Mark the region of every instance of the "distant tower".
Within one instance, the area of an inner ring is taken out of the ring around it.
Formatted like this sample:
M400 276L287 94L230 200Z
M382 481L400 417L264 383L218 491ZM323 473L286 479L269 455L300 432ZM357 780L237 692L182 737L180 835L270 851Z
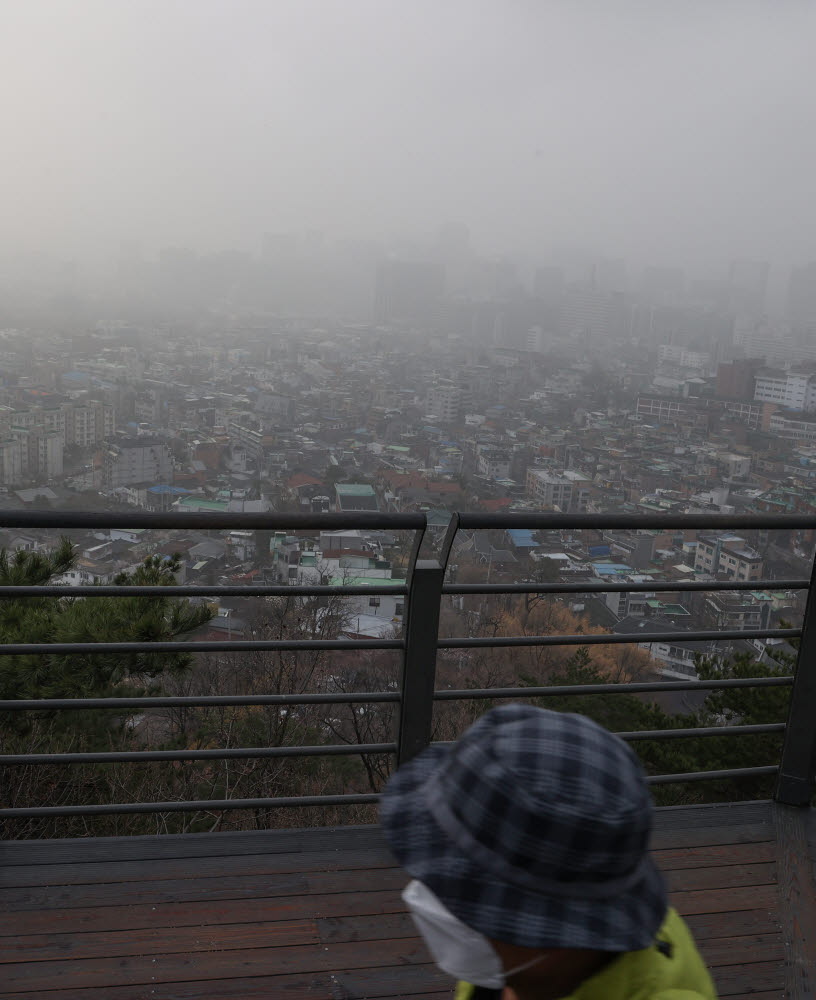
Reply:
M440 265L430 262L389 259L381 262L377 270L374 303L374 322L379 323L398 321L420 322L429 320L440 300L444 290L444 270Z
M797 334L806 334L816 331L816 260L803 266L792 270L789 281L787 299L787 318L792 327Z
M769 265L767 261L741 259L732 261L729 272L730 305L732 310L739 315L747 315L757 317L764 315L766 300L769 270Z

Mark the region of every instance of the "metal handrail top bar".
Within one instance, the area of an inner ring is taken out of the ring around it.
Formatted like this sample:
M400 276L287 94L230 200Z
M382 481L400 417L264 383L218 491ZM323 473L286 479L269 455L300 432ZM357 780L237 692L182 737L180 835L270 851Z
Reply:
M541 583L527 582L508 584L477 583L473 584L443 584L442 593L459 595L476 594L522 594L535 593L548 594L591 593L684 592L788 590L807 590L811 582L806 579L735 581L666 581L611 583L590 581L565 583ZM0 599L4 593L7 588L0 587Z
M300 640L206 640L190 642L149 641L139 642L20 643L0 644L0 656L33 655L71 655L131 654L143 652L180 654L202 652L228 652L320 650L405 649L405 642L399 639L328 639L324 640L304 639Z
M210 596L233 597L272 596L284 597L309 596L404 596L408 594L408 585L403 583L394 586L334 585L273 585L151 586L129 585L72 586L62 585L0 586L0 600L7 598L62 597L158 597L203 597Z
M527 512L512 512L497 514L464 512L458 514L458 528L466 530L476 530L524 528L546 530L568 529L607 530L665 529L712 530L735 530L739 529L782 530L813 529L816 525L816 515L740 514L610 514Z
M418 513L388 513L369 511L314 514L268 512L264 513L193 512L189 513L136 511L132 513L2 510L0 514L0 527L11 528L79 529L122 528L216 530L326 530L359 529L382 530L423 530L426 526L426 515Z

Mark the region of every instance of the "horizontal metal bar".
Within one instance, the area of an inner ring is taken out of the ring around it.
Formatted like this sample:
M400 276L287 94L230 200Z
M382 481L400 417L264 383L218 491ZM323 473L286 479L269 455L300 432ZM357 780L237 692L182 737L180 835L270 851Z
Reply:
M70 643L20 643L0 644L0 656L25 655L97 655L106 654L165 653L178 654L212 652L293 651L322 650L387 649L403 649L403 640L377 639L349 640L337 639L323 640L307 639L303 640L229 640L181 642L100 642Z
M376 793L360 794L244 799L178 801L149 803L101 804L51 807L10 808L0 809L0 819L6 819L69 816L85 816L119 814L137 814L244 809L256 809L289 807L338 806L354 804L376 804L380 798ZM704 780L712 780L777 774L779 769L776 765L712 771L646 776L647 784L662 784Z
M656 740L721 736L753 735L785 732L786 723L769 724L745 725L691 728L681 729L668 729L645 731L619 732L615 734L620 738L628 741L651 740Z
M266 513L218 513L148 512L139 510L128 513L6 510L0 512L0 527L15 528L69 529L120 528L211 530L302 530L325 531L348 529L393 530L423 530L426 524L426 515L417 513L343 512L319 514L281 513L274 511Z
M687 680L625 683L621 684L598 684L528 687L485 688L438 690L433 693L435 701L505 698L528 698L601 694L632 694L679 690L715 690L729 688L747 688L793 686L793 675L766 677L701 680L691 678Z
M779 765L769 765L765 766L749 767L722 770L646 776L646 784L663 784L710 780L717 780L742 777L754 777L764 775L776 775L779 771Z
M664 529L731 530L748 529L781 530L816 529L816 515L765 515L743 514L738 515L704 514L570 514L542 512L526 512L494 514L473 512L464 512L459 515L459 530L515 529L520 528L544 530L572 529L577 530L635 530L639 529L656 530Z
M394 586L382 587L361 585L343 586L232 585L226 586L115 586L111 585L97 586L0 586L0 600L10 598L67 597L165 597L206 597L211 596L234 597L275 596L282 597L315 596L408 595L407 583Z
M657 581L645 583L617 583L591 582L553 583L538 584L531 582L504 584L477 583L473 584L444 584L442 590L443 594L465 594L592 593L610 593L726 591L783 590L807 590L811 581L804 579L785 580L733 581L693 581L679 582ZM0 588L0 599L4 593L8 588Z
M477 637L463 637L439 638L438 648L478 648L574 645L597 645L651 642L673 644L695 642L707 642L731 639L768 638L780 638L793 639L801 636L802 629L770 629L766 630L717 630L670 634L645 632L641 634L626 633L622 634L604 633L553 635Z
M398 691L384 692L351 692L261 695L171 696L141 697L45 699L17 699L0 701L0 711L32 710L141 709L184 707L258 706L265 705L287 706L292 705L327 704L398 703L401 697Z
M381 753L396 753L397 743L380 743L376 744L349 744L215 749L199 750L138 751L84 753L59 753L0 755L0 765L55 764L76 764L157 761L186 761L240 759L285 758L317 756L336 756Z
M70 816L87 816L121 814L140 814L203 811L220 811L238 809L258 809L288 807L331 806L358 804L375 804L379 799L378 795L372 793L360 794L244 799L202 800L144 803L96 804L50 807L8 808L0 809L0 819Z
M707 727L675 729L644 730L613 733L625 741L656 740L718 736L752 735L782 732L787 728L785 723L755 725ZM435 741L433 745L453 745L454 741Z

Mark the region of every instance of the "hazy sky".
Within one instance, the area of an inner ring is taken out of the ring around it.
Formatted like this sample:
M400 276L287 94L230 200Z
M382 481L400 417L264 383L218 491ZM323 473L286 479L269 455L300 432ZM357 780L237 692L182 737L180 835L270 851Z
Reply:
M427 231L448 220L467 221L480 248L547 254L554 244L576 244L644 260L707 262L739 255L790 261L816 257L816 4L806 0L643 0L491 0L0 0L0 199L0 241L5 251L41 249L79 257L115 253L121 240L138 239L147 252L166 244L257 249L264 232L310 227L341 235L381 236Z

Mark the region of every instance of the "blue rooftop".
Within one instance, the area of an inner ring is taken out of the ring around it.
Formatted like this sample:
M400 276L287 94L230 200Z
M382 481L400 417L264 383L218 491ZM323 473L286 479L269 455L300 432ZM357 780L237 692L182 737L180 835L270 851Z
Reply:
M148 488L147 492L157 495L182 495L189 494L190 491L182 488L164 484L159 484Z
M592 563L593 571L600 576L610 576L627 574L632 572L632 568L625 564L603 563Z
M534 532L529 529L507 529L506 533L512 541L513 545L517 548L534 548L538 547L540 543L534 540Z

